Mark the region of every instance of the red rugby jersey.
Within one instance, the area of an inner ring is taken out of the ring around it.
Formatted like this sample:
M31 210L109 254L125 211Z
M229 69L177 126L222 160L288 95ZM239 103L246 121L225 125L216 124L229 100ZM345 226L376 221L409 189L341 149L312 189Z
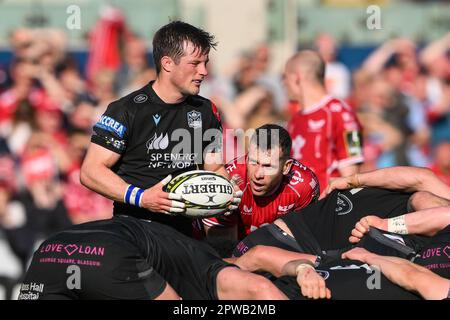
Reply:
M225 166L231 178L235 179L243 194L239 209L240 217L232 216L227 217L223 216L214 218L203 219L204 224L211 227L218 226L230 226L238 221L244 229L243 236L266 224L270 224L278 218L290 212L298 210L306 206L317 199L319 195L318 181L314 173L308 168L299 162L294 160L291 168L289 174L284 177L282 182L277 191L273 194L269 196L261 197L254 196L251 190L247 176L246 163L248 157L244 156L235 159Z
M289 122L287 127L292 139L292 157L310 168L317 176L322 191L327 186L330 177L339 176L338 168L363 162L361 132L361 126L355 114L350 107L340 100L327 96L315 106L307 110L302 110L296 113Z

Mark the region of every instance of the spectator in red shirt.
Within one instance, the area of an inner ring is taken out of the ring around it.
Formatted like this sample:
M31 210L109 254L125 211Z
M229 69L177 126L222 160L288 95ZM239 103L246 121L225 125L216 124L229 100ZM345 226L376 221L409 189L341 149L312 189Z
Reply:
M78 129L73 129L69 136L69 144L68 153L71 160L71 166L67 173L67 179L64 185L63 199L72 223L77 224L89 221L106 219L112 216L113 205L111 200L84 187L80 182L80 170L82 161L85 155L90 142L90 134Z

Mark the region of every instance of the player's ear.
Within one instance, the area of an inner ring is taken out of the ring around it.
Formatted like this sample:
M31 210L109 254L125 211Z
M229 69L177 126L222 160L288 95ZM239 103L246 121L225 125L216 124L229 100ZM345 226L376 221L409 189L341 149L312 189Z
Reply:
M283 175L287 175L290 171L293 163L293 159L290 159L286 160L283 166Z
M173 59L168 56L163 56L161 59L161 68L165 70L167 72L171 72L174 64L175 64L173 60Z

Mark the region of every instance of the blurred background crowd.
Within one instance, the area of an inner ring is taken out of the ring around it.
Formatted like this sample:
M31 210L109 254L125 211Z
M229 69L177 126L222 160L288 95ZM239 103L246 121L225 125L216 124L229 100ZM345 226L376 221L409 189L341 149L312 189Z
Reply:
M20 26L1 31L5 43L0 51L0 298L8 297L13 285L20 277L32 252L39 240L69 225L111 216L112 202L84 188L79 181L80 166L89 143L93 126L110 102L143 86L155 77L150 47L152 32L141 34L133 29L130 16L119 5L104 7L98 6L95 21L84 33L83 50L73 49L68 38L69 31L38 19L17 22ZM341 47L353 46L326 29L317 28L309 38L302 37L302 30L296 30L297 41L285 51L285 59L300 48L312 48L318 51L326 62L326 83L329 93L347 102L357 113L363 128L365 161L362 170L399 165L425 166L430 168L450 185L450 43L450 18L443 32L426 42L399 35L387 36L381 41L368 39L370 46L353 57ZM270 39L259 39L232 53L233 59L218 67L213 52L208 79L202 84L201 95L213 100L220 110L225 131L225 147L232 138L226 129L249 129L268 123L285 124L298 109L297 105L288 101L282 83L283 60ZM30 1L42 5L41 16L51 1ZM169 1L181 10L187 1ZM311 1L319 7L333 1ZM221 39L218 31L219 51L226 39ZM360 4L368 5L370 1L347 1ZM0 2L0 10L10 2ZM203 27L214 34L205 21ZM170 20L166 17L160 17L163 24ZM377 1L388 7L390 1ZM258 28L249 19L249 27ZM271 10L271 0L265 10Z

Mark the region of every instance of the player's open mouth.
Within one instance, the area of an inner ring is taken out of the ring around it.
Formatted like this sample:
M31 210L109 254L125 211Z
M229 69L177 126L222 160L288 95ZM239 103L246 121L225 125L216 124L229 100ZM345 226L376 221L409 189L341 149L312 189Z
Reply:
M201 85L201 84L203 80L193 80L194 84L199 85L197 86Z

